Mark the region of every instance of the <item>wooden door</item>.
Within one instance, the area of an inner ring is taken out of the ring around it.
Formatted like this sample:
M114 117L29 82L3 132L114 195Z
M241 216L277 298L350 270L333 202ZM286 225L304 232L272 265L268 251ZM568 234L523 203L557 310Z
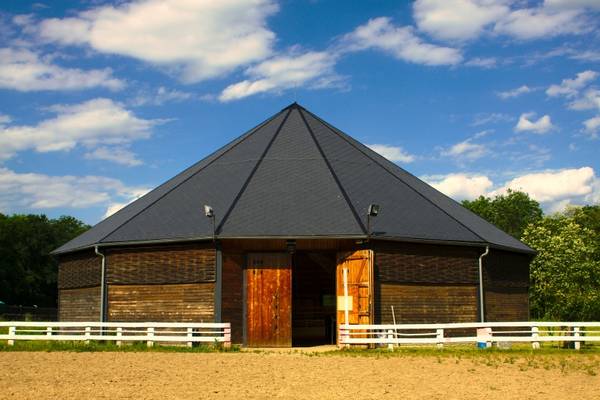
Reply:
M336 274L337 318L337 331L339 334L339 325L345 323L344 286L343 270L347 268L348 302L347 300L348 312L348 319L350 324L373 324L373 250L359 250L354 252L338 253L338 258Z
M246 273L246 345L250 347L290 347L292 339L291 316L292 293L291 256L285 253L250 253L248 257Z

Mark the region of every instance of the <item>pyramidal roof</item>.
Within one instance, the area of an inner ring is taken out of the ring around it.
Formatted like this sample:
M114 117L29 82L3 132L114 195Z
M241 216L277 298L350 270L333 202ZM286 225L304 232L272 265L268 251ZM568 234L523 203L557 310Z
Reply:
M93 246L210 239L214 236L212 222L204 215L203 205L210 205L215 211L216 233L219 238L363 238L367 237L366 214L369 203L381 205L380 213L371 223L372 238L407 241L485 245L529 253L533 250L396 165L300 106L294 103L259 125L59 248L54 253L65 253Z

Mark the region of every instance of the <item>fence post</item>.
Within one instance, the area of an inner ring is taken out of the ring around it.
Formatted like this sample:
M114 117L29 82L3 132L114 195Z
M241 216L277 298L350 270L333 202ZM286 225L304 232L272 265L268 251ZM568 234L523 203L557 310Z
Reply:
M349 331L347 328L343 328L341 324L340 326L339 331L339 345L348 348L350 347L350 344L346 341L349 337Z
M531 329L532 333L532 338L537 339L539 336L539 329L537 326L533 326ZM539 349L540 347L540 343L537 341L533 341L532 344L532 348L535 349Z
M185 335L189 338L192 338L193 334L193 328L188 327L187 330L187 335ZM191 347L193 346L193 342L192 341L188 341L187 343L187 347Z
M13 337L14 338L16 335L16 328L15 326L11 326L8 331L9 337ZM13 339L9 339L7 342L7 343L9 346L13 346L15 342L15 340Z
M147 343L147 347L153 347L154 343L153 339L154 335L154 327L148 327L147 330L147 336L148 338Z
M52 327L47 327L46 330L46 336L52 336L52 329L53 331Z
M388 350L393 351L394 349L394 344L392 343L393 337L394 339L393 332L391 329L387 331L387 337L390 341L388 343Z
M231 327L229 324L228 326L224 328L223 332L224 336L224 347L226 348L230 348L231 346Z
M444 329L442 328L436 330L436 335L437 343L436 345L438 349L442 349L443 348L444 336Z
M120 339L122 336L122 327L117 327L116 330L116 338L117 336L116 344L119 348L122 344L122 341Z
M89 344L90 342L89 338L91 334L91 327L85 327L85 332L84 336L88 339L85 340L85 344Z
M580 328L578 327L573 327L574 335L576 338L580 337ZM579 341L575 341L574 344L574 349L576 350L580 350L581 342Z

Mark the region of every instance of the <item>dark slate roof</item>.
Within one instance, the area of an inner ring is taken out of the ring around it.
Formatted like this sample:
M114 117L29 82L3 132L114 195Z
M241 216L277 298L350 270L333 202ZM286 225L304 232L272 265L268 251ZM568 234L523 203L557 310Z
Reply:
M366 211L370 203L380 204L380 215L372 220L372 237L377 239L483 245L529 253L533 250L466 209L456 202L295 103L98 224L88 231L57 249L53 253L65 253L93 246L209 239L213 234L211 221L204 216L203 205L211 205L215 212L218 237L223 238L296 238L311 237L366 238Z

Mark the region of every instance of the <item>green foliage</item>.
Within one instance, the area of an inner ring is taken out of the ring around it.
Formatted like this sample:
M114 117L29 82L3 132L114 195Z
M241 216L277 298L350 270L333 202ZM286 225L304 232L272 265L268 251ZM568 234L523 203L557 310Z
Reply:
M49 253L56 248L90 228L73 217L63 216L57 219L49 219L43 215L17 215L7 216L0 214L0 299L7 304L47 306L51 307L56 305L57 290L56 286L57 262Z
M522 240L539 252L531 263L530 272L531 283L530 292L530 308L533 317L550 320L600 320L600 245L597 241L600 237L600 207L590 206L579 209L569 209L565 213L546 217L534 224L529 225L525 231Z
M520 238L528 225L541 220L543 214L538 202L530 198L528 194L518 191L513 191L509 189L505 195L498 195L493 198L481 196L473 201L463 200L462 205L516 238Z

